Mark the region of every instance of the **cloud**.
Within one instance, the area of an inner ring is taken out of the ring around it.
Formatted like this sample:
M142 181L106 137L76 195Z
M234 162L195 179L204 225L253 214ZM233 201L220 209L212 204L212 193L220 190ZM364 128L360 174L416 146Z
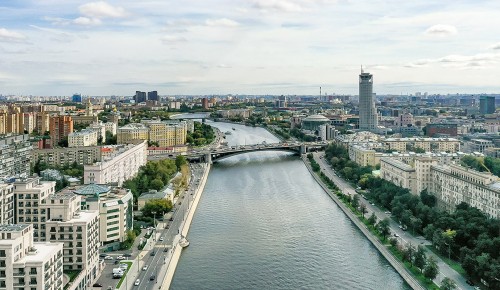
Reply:
M490 49L499 50L500 50L500 42L499 42L495 44L494 43L491 47L490 45Z
M438 24L430 27L425 31L425 34L429 35L438 36L443 36L454 35L458 33L457 28L451 25L439 24Z
M231 66L224 64L221 64L217 65L217 68L233 68Z
M81 14L89 18L121 18L127 16L128 14L124 8L120 7L115 7L103 1L97 2L92 2L79 6L79 10Z
M78 25L87 26L95 26L100 25L102 24L101 20L97 18L79 17L78 17L71 22Z
M221 18L219 19L207 19L205 23L208 26L216 26L231 27L235 27L240 25L238 22L231 20L227 18Z
M24 42L26 39L26 37L18 32L10 31L4 28L0 28L0 41L11 42Z
M41 31L49 33L52 36L48 39L58 42L66 43L74 41L76 39L76 35L74 34L68 33L60 30L43 27L38 26L34 25L30 25L30 27L34 28ZM85 37L82 35L80 35L80 37Z
M473 55L448 55L443 57L432 59L422 59L405 65L405 67L412 68L416 68L426 66L430 64L440 64L446 67L469 68L480 68L495 65L500 61L500 53L480 53Z
M160 38L160 40L165 44L174 44L183 42L187 42L187 39L182 36L178 35L166 35Z
M254 7L261 10L265 12L273 11L286 12L300 12L304 10L304 7L297 3L289 0L254 0L254 2L253 7Z

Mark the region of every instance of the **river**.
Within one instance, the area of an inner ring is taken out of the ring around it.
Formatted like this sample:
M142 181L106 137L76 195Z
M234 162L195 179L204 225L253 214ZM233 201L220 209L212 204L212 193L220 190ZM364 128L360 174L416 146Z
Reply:
M302 161L291 153L279 152L257 152L230 157L220 161L213 166L188 235L191 245L184 249L170 289L410 289L406 283L324 192L311 176ZM224 132L230 131L227 140L230 145L278 142L275 137L263 129L223 123L209 123Z

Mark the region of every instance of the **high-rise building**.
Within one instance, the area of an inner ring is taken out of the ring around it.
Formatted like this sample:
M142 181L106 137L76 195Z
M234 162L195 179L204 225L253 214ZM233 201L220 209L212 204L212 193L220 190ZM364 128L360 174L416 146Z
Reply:
M202 99L202 105L203 109L208 109L209 107L208 100L209 99L205 97L205 98Z
M30 173L30 167L29 163L32 158L31 153L33 148L29 140L29 135L23 135L7 136L0 139L0 177L27 177Z
M57 144L71 133L73 132L73 120L71 116L53 116L51 117L50 118L50 122L49 127L52 146L57 146Z
M136 104L141 103L146 101L146 92L136 91L136 93L134 97L135 102Z
M148 97L147 99L153 101L159 101L158 96L158 92L156 91L152 91L147 93Z
M483 114L491 114L495 113L495 108L496 110L495 103L495 97L493 96L480 96L480 113Z
M82 102L82 98L81 94L74 94L72 97L72 102L76 102L80 103Z
M14 224L14 199L13 192L14 186L10 184L0 183L0 224Z
M378 118L375 105L375 98L373 92L373 75L369 73L366 73L362 70L359 76L359 129L367 131L375 131L378 126Z

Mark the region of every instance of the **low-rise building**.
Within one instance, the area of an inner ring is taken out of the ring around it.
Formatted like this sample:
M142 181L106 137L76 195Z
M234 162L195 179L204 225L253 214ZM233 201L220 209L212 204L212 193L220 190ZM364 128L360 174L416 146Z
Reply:
M82 130L78 132L74 132L68 135L68 147L79 147L92 146L96 146L98 141L98 135L97 131L93 130Z
M28 224L16 225L11 224L7 225L0 225L0 267L3 274L0 280L0 289L19 289L42 290L58 290L63 289L63 243L34 243L32 229L32 225Z
M167 186L162 189L162 190L158 191L154 190L151 190L142 194L138 197L138 210L141 210L145 205L148 201L156 199L163 199L170 200L173 205L173 201L175 193L171 186Z
M88 128L88 129L96 132L97 134L97 141L103 143L105 143L106 139L106 126L103 122L99 121L97 122L91 123Z
M180 145L184 145L186 141L187 133L187 122L174 122L176 123L161 121L156 121L154 120L145 122L145 123L149 130L148 137L149 141L157 143L159 147L167 147Z
M381 142L383 142L386 150L391 150L399 152L404 152L413 151L418 147L426 152L444 152L455 153L460 151L460 141L456 139L452 138L387 138Z
M486 153L486 152L489 148L493 148L494 146L493 142L491 140L479 139L471 139L470 141L466 141L465 144L466 152L473 153L473 152L482 153Z
M122 147L117 151L98 162L91 165L84 165L84 184L89 184L93 183L98 184L114 184L118 186L121 186L125 180L132 178L138 173L140 167L146 164L147 160L147 141L143 141L137 145L131 144Z

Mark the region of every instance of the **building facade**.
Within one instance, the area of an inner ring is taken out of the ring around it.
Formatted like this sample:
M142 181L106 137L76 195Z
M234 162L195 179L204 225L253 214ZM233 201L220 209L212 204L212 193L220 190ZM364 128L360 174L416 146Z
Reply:
M0 183L0 224L14 224L14 196L13 192L14 186L11 184L4 183Z
M417 147L427 152L442 152L455 153L460 151L460 142L458 139L450 138L387 138L382 141L385 146L384 150L390 150L399 152L403 152L414 151Z
M411 166L401 161L390 158L384 157L380 159L380 177L383 179L403 188L409 189L412 193L416 192L416 174L415 169Z
M51 166L63 166L68 164L72 164L75 162L80 165L85 165L92 164L101 160L101 147L97 146L88 146L86 147L60 148L48 149L36 149L32 151L32 157L33 157L31 161L33 164L40 160L41 161L46 163Z
M131 144L123 147L116 152L91 165L84 165L84 184L89 184L93 183L98 184L114 184L121 186L124 181L134 177L138 172L140 167L146 164L147 160L147 141L143 141L137 145Z
M117 129L117 144L128 144L140 142L144 140L148 140L149 129L143 124L137 123L131 123Z
M375 98L373 92L373 75L369 73L364 73L363 70L359 76L359 129L361 130L374 132L378 126L378 117L375 105Z
M187 133L187 124L184 122L174 123L170 123L159 121L151 121L146 123L149 129L149 133L148 138L150 142L157 142L159 147L168 147L180 145L184 145L186 141Z
M480 113L483 114L491 114L495 113L496 107L495 101L495 96L480 96Z
M42 290L58 290L63 289L63 243L34 243L33 239L32 226L28 224L20 225L0 225L0 272L3 274L0 278L0 289L4 289L15 290L19 289Z
M500 178L491 174L480 172L457 165L442 166L436 165L432 166L431 175L433 181L430 190L436 197L439 206L449 211L453 211L457 205L463 202L477 208L489 216L500 219Z
M67 137L73 132L73 120L71 116L51 116L49 122L50 122L49 127L52 146L57 146L60 141Z
M68 135L68 147L80 147L93 146L97 146L98 139L98 135L97 131L93 130L82 130L78 132L74 132Z
M12 136L0 137L0 178L15 177L27 177L30 173L30 162L32 159L31 153L33 148L29 140L29 135L16 135Z

